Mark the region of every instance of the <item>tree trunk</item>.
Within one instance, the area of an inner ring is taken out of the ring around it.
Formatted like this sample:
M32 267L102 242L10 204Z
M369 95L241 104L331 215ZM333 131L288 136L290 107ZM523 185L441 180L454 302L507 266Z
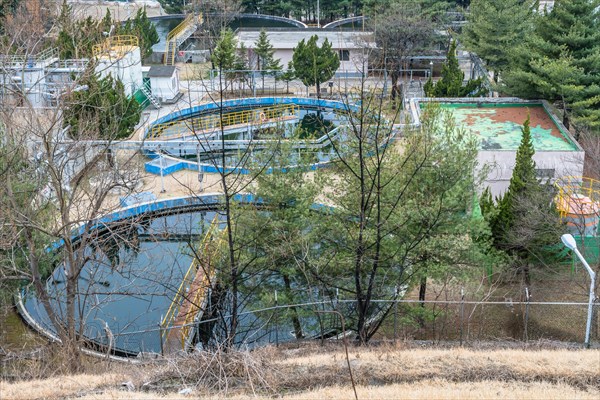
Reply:
M530 289L531 285L530 266L528 261L527 260L523 266L523 270L525 286L529 287Z
M397 85L399 78L399 74L398 72L395 68L391 73L391 78L392 82L391 83L391 95L392 105L395 109L396 105L396 101L398 94L398 89Z
M300 339L304 337L302 329L298 315L296 307L291 307L292 316L291 317L292 322L296 339ZM291 298L291 283L290 279L288 275L284 273L283 277L285 288L289 298Z
M427 282L427 277L425 276L421 278L420 282L419 293L419 298L420 306L424 311L425 307L426 292ZM425 327L425 320L423 314L420 314L417 319L418 323L421 328Z
M231 314L228 326L226 341L226 349L230 349L234 347L238 321L238 271L235 259L231 212L231 197L227 180L226 167L225 142L225 138L223 122L224 109L223 104L223 95L225 91L223 87L223 79L222 68L220 68L219 81L220 97L219 110L219 114L221 130L221 165L222 171L220 175L225 203L224 208L226 220L227 238L228 248L229 274L232 300L231 303Z
M426 291L427 282L427 278L423 277L420 282L419 293L419 300L421 307L425 307Z

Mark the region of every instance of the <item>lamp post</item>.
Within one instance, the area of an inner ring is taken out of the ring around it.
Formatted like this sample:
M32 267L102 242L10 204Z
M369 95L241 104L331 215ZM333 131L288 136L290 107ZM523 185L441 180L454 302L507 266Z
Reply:
M321 1L317 0L317 8L316 12L317 20L317 28L320 28L320 2Z
M433 81L433 63L432 59L429 63L430 69L430 76Z
M595 286L595 272L591 268L587 262L577 248L577 244L574 238L571 234L564 234L560 237L564 245L575 253L582 263L586 269L590 276L591 281L590 283L589 296L588 311L586 329L585 344L588 349L590 346L590 337L592 317L593 309L593 305L595 298L594 290Z

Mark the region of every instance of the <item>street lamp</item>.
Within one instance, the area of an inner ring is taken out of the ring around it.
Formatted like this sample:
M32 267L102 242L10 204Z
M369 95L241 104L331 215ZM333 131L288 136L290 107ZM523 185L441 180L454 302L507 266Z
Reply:
M432 60L429 62L430 70L430 76L432 80L433 78L433 64L434 64Z
M575 253L582 263L586 269L590 276L591 281L590 284L589 296L588 311L585 340L586 347L590 348L590 337L592 317L593 305L595 298L594 290L595 284L595 272L591 268L587 262L577 248L577 244L574 238L571 234L564 234L560 237L564 245Z

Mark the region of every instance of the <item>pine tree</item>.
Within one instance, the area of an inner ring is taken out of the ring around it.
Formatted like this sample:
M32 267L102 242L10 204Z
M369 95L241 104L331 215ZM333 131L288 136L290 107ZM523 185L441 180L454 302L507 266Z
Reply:
M453 40L447 54L447 59L442 68L441 79L433 85L431 77L424 86L425 95L429 97L475 97L484 95L486 91L483 87L482 78L469 80L463 87L464 73L460 68L456 54L456 41Z
M233 69L235 70L235 76L239 81L243 82L247 81L249 67L248 50L242 41L236 51L236 56Z
M113 27L114 23L113 19L112 18L111 13L109 8L106 9L106 13L105 15L101 21L99 27L102 33L104 31L107 36L111 31L112 30L118 29L117 26Z
M235 69L237 59L236 52L237 42L234 34L231 29L227 28L221 32L220 37L212 54L211 60L214 65L219 71L220 74L224 74L225 78L230 80L235 79L236 75L231 71Z
M259 36L254 46L254 52L257 57L257 69L261 71L262 81L262 86L264 89L264 77L273 73L272 71L279 71L283 68L280 64L280 59L275 59L274 56L275 51L269 39L265 30L261 29Z
M66 106L63 119L65 126L70 126L70 135L74 138L83 138L96 137L108 140L124 139L130 136L141 115L141 108L134 97L129 97L125 94L124 87L120 80L114 79L109 75L100 79L95 74L91 73L79 83L87 86L87 90L74 91L67 97L65 102Z
M218 69L222 71L234 69L236 58L236 40L233 31L230 29L226 29L222 31L219 39L211 57L212 61Z
M57 26L59 30L56 43L59 50L60 58L67 59L76 58L76 53L74 44L73 19L72 7L68 4L66 0L63 0L57 22Z
M554 262L559 255L554 246L558 238L564 231L564 225L560 218L554 203L554 193L548 183L541 182L536 178L535 164L533 160L534 150L531 138L528 116L522 129L523 135L516 157L516 162L508 190L502 198L498 199L496 207L491 207L490 198L485 192L480 202L485 219L489 221L495 246L512 257L518 272L523 274L526 285L530 286L530 266L534 263Z
M293 61L289 61L288 64L287 68L283 73L278 75L276 79L286 82L286 93L289 93L289 83L294 80L296 76L294 68Z
M257 69L262 71L268 69L268 66L273 57L275 51L272 45L269 40L265 30L261 29L259 36L254 46L254 52L257 57Z
M574 121L600 132L600 76L598 72L600 64L600 0L557 0L551 12L536 19L535 31L523 39L522 44L513 50L510 68L503 76L502 90L510 95L527 98L544 98L551 101L559 101L564 113L563 122L569 128L571 111Z
M530 127L530 117L529 114L522 128L522 137L521 142L516 154L516 160L508 190L498 203L498 214L495 221L492 224L492 229L495 237L500 240L513 227L515 203L519 198L525 196L527 192L535 190L539 185L536 175L533 157L535 152L531 138Z
M156 28L152 22L148 18L145 6L143 9L138 9L137 13L133 21L133 33L139 38L142 58L147 58L153 53L152 46L160 41Z
M318 36L314 34L307 42L303 39L294 50L293 59L293 63L297 77L302 81L305 86L316 86L317 93L317 97L320 97L320 90L321 84L331 79L335 74L340 65L339 55L332 50L331 44L326 38L321 47L317 45Z
M534 7L538 2L534 0L473 0L470 6L470 11L468 15L468 24L464 26L461 41L466 48L481 57L489 68L494 72L494 80L497 80L498 73L506 69L510 61L512 48L521 42L531 29Z

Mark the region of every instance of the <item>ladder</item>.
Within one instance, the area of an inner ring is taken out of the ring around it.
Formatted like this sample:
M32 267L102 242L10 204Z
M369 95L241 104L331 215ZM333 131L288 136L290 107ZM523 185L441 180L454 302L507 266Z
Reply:
M153 95L144 84L140 88L140 89L150 102L156 109L160 109L161 105L157 98L153 96Z

